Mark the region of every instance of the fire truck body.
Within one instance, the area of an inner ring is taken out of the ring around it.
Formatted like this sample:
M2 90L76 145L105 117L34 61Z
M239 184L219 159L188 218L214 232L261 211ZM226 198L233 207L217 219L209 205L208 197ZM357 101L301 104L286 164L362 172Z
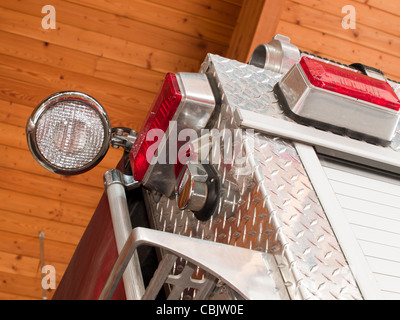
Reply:
M383 87L381 94L400 93L400 85L370 68L360 78L360 70L301 52L284 37L278 36L269 45L257 49L248 64L211 54L207 56L198 74L177 74L175 81L171 75L157 97L170 95L166 109L175 108L170 117L162 114L168 125L157 145L157 151L144 168L141 180L137 180L140 146L164 106L157 99L143 130L128 148L118 170L112 170L104 176L107 194L93 217L55 294L55 299L132 298L154 299L166 284L168 298L227 299L396 299L400 297L399 250L396 244L400 213L400 127L397 95L392 108L382 107L386 102L366 101L349 93L326 92L331 77L322 78L331 66L338 69L329 76L349 76L349 81L337 81L343 90L352 90L364 80L372 85L390 84L390 89ZM299 61L323 62L324 72L316 78L324 80L323 87L314 86ZM148 277L143 262L150 253L138 251L142 245L153 247L159 262ZM133 193L139 194L140 209L148 221L138 214L138 202L132 201ZM196 137L187 142L188 134L178 139L181 131L186 129ZM163 158L178 161L162 163ZM113 228L115 239L109 235Z
M346 214L349 210L359 212L360 202L371 198L362 196L366 189L376 190L376 181L382 180L393 196L400 195L399 182L395 177L381 178L385 174L373 173L366 166L371 166L375 158L386 158L378 167L385 168L392 163L400 163L398 156L392 153L399 148L394 140L389 150L359 141L295 123L283 113L273 92L274 85L281 79L282 75L210 54L201 71L211 73L219 85L223 99L218 123L219 129L253 128L255 134L247 134L243 139L243 147L251 165L250 176L231 173L227 173L227 168L222 164L218 174L239 188L238 207L223 203L220 212L207 222L200 222L191 212L181 212L173 201L164 196L156 203L150 192L146 192L152 212L155 228L167 232L186 234L191 231L193 235L200 238L274 253L288 291L290 298L297 299L319 298L323 299L338 298L358 299L365 297L374 299L383 297L376 279L360 246L360 242L369 247L362 235L359 240ZM387 210L378 189L371 195L379 205L373 212L378 214ZM336 199L343 194L349 202L343 205ZM351 219L364 220L369 211ZM342 186L356 184L348 191L343 191ZM355 168L348 160L361 164L362 168ZM352 273L349 263L358 270L357 276ZM362 283L366 292L359 292ZM398 208L394 199L391 203ZM344 159L342 163L334 159Z

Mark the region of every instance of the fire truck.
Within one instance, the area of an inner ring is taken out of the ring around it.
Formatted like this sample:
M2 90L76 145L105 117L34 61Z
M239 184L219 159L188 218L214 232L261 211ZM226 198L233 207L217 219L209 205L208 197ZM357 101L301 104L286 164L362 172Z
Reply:
M387 78L380 70L358 63L346 65L299 50L286 36L276 35L269 43L258 46L247 64L209 53L198 73L167 74L140 132L122 127L112 127L104 108L93 98L81 92L60 92L45 99L33 112L26 126L28 145L35 159L45 168L57 174L74 175L89 170L99 163L111 146L124 150L120 163L104 174L105 191L52 299L120 299L137 300L168 299L225 300L400 299L400 285L398 236L400 212L400 84Z

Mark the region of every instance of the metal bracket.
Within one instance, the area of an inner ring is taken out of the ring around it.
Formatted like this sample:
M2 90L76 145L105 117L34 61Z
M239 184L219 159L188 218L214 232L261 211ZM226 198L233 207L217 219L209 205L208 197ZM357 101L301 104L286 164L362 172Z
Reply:
M197 266L187 261L179 274L175 275L171 275L170 272L179 259L179 257L171 253L166 253L153 276L141 300L154 300L157 296L164 284L168 284L173 287L168 297L168 300L176 300L181 298L185 299L185 291L189 289L196 290L194 297L195 300L203 300L207 298L216 284L216 278L212 275L208 273L204 273L202 280L194 279L192 275L196 272Z
M354 63L350 65L350 66L358 70L365 75L385 82L388 80L384 73L380 70L376 68L372 67L359 63Z
M143 228L133 229L122 250L112 270L99 299L110 299L128 263L138 247L142 245L149 245L161 248L174 255L182 258L218 278L236 291L245 299L258 299L279 300L281 297L273 277L273 273L278 271L273 265L274 259L271 255L266 253L214 242ZM154 297L154 293L144 293L144 297ZM162 279L166 279L167 275L162 276L158 274L156 278ZM168 259L164 263L169 266L172 259ZM169 269L167 266L161 266L164 271ZM147 290L154 287L150 285Z
M113 169L109 170L105 173L103 178L105 187L107 188L111 185L116 184L120 184L124 186L127 190L131 190L140 187L141 183L135 180L134 180L133 176L124 174L120 171L116 169Z
M120 148L118 147L123 147L125 151L129 152L133 146L136 140L137 136L137 132L134 130L128 128L122 127L117 127L112 129L111 146L116 149Z
M42 279L47 274L43 273L43 267L45 266L45 262L44 243L44 238L45 234L42 230L39 234L40 248L40 264L39 266L41 270L42 274ZM42 284L42 298L43 300L47 300L47 294L46 289L45 289Z
M261 68L269 70L275 72L279 73L284 74L295 64L300 61L300 52L298 48L294 45L290 43L290 39L287 37L279 34L274 37L274 39L267 44L262 44L257 47L254 51L250 59L249 64Z

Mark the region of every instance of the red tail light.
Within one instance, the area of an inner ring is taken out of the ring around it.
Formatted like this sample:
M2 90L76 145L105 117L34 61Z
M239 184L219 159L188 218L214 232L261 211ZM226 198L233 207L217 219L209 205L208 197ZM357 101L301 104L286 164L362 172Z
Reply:
M310 83L316 87L335 92L351 97L378 105L382 107L388 108L396 111L400 111L400 103L396 95L390 85L386 82L373 78L369 77L358 72L346 69L314 59L303 57L300 62L300 64Z
M160 129L165 133L182 99L182 94L175 75L171 73L166 76L163 84L146 119L142 129L130 154L130 159L133 170L133 174L136 181L142 181L150 164L146 155L150 146L155 146L156 148L161 141L149 141L146 139L149 131L153 129Z

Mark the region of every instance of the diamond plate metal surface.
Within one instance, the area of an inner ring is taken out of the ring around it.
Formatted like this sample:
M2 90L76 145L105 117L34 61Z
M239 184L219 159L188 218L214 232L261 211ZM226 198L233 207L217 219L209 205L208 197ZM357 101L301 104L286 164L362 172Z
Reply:
M247 155L252 166L257 187L262 196L263 211L268 212L268 218L274 230L274 236L282 250L282 254L275 254L279 262L284 279L291 297L295 299L310 299L314 298L323 299L363 299L353 276L332 230L299 157L292 143L276 137L272 137L262 134L256 134L244 141ZM278 74L217 56L210 56L208 62L215 69L214 73L222 87L225 99L232 110L238 108L260 113L289 121L293 121L284 115L273 93L273 88L283 75ZM248 143L251 138L252 142Z
M174 200L148 193L155 229L213 241L273 253L279 268L276 276L282 277L285 284L280 290L286 292L291 299L363 299L361 294L316 194L292 142L276 137L249 131L244 133L238 143L242 146L246 161L243 165L226 165L222 162L214 165L223 185L217 212L206 222L198 221L190 211L179 211ZM232 113L237 108L248 110L291 121L281 111L272 90L282 75L214 55L209 54L200 71L209 73L216 79L222 100L221 109L214 126L218 129L238 129ZM400 128L390 148L400 152ZM398 94L400 85L391 83Z
M253 175L247 162L240 166L233 166L224 163L223 158L219 157L220 162L214 165L219 177L222 186L217 210L210 220L204 222L197 220L190 210L179 210L174 199L163 197L150 201L154 206L153 216L155 227L159 230L237 246L263 251L278 251L280 247L273 235L274 231L271 225L264 207L260 193L256 186ZM223 99L220 112L215 122L215 126L221 131L225 129L233 130L238 129L233 117L233 111L227 101ZM243 150L245 134L234 141ZM222 136L221 148L214 149L222 154L227 146Z
M261 192L265 206L282 249L282 253L275 255L278 260L288 289L292 298L299 299L362 299L353 276L318 199L294 146L289 142L276 137L271 137L261 134L254 134L254 151L247 154L252 158L257 183Z
M285 115L279 105L272 91L274 86L283 76L283 75L232 60L215 55L209 55L204 65L208 65L211 62L214 66L219 78L220 82L224 83L224 91L227 97L227 100L231 108L237 108L263 114L273 117L283 119L290 122L294 121ZM387 147L397 152L400 152L400 121L391 144ZM400 83L388 80L395 93L400 97Z

